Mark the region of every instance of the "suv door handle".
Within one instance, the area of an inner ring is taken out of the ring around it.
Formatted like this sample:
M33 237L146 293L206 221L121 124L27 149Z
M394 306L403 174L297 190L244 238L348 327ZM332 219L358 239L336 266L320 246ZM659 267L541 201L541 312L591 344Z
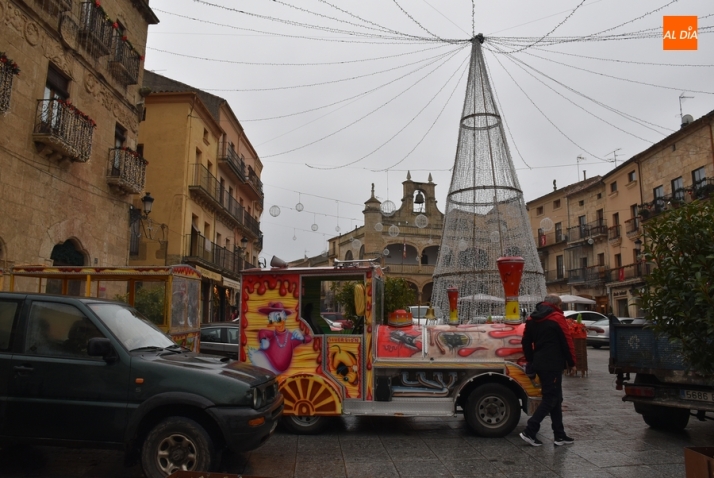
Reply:
M33 372L34 370L35 369L31 366L19 365L20 366L15 366L14 369L15 370L19 372Z

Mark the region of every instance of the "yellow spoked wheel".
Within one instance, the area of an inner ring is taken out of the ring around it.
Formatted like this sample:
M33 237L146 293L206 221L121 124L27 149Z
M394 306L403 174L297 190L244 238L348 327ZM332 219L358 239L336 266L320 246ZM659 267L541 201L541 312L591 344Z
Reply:
M281 392L285 398L284 413L284 423L287 428L296 433L305 434L315 434L322 430L326 423L325 416L336 416L341 414L341 399L334 386L321 376L305 374L299 374L286 378L281 385Z

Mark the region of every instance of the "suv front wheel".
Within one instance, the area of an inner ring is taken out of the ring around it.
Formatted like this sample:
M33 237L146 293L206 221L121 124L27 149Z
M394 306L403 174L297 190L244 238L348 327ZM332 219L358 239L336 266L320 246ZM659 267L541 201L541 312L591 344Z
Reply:
M204 428L194 420L183 417L171 417L162 421L152 429L144 441L141 452L141 461L144 472L148 478L163 478L177 471L210 471L214 465L216 453L213 442Z

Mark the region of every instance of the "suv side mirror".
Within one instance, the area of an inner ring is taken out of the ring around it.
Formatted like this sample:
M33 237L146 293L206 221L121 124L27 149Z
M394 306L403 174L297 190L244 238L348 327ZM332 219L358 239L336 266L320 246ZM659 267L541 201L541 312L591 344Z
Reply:
M89 356L99 356L104 358L108 362L112 362L116 360L117 356L116 352L109 339L107 338L99 338L95 337L88 340L87 352Z

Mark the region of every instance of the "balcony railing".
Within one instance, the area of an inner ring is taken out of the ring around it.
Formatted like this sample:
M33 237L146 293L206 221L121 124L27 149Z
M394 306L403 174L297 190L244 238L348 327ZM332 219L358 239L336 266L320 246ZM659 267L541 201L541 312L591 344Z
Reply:
M200 195L206 200L210 202L217 211L225 211L230 218L238 224L244 224L244 217L248 217L244 213L243 207L222 187L218 179L210 173L206 167L200 164L194 164L194 174L189 189Z
M579 225L568 229L568 242L575 242L601 236L607 235L607 224L605 219L600 219L591 223Z
M253 168L249 166L248 169L248 181L253 187L260 197L264 196L263 195L263 186L261 181L256 173Z
M37 112L33 137L40 153L58 161L74 161L85 162L89 160L91 152L92 140L95 124L93 120L68 102L57 99L50 100L38 100Z
M219 156L218 158L219 162L227 164L234 173L236 175L244 182L246 182L246 170L245 163L241 157L237 153L230 143L224 141L219 144Z
M81 18L79 28L79 38L82 45L88 52L94 56L102 56L110 53L112 46L112 38L114 31L113 24L105 16L99 5L94 2L83 2L81 5Z
M109 150L107 177L107 183L122 194L139 194L144 190L146 174L146 167L148 162L136 152L128 148L115 148Z
M0 63L0 114L4 113L9 110L12 90L12 86L15 73L11 60L5 63Z
M704 178L695 183L692 187L685 191L685 197L689 196L692 200L695 199L702 199L711 197L714 193L714 178Z
M536 239L538 248L546 247L557 244L561 243L566 242L567 236L561 231L559 232L551 232L538 235Z
M567 278L564 268L560 270L556 270L544 271L545 279L546 283L553 283L563 281L565 281Z
M60 24L60 20L63 12L69 12L72 8L72 0L35 0L35 3L39 6L39 10L35 10L45 14L45 18L54 28L58 29Z
M411 275L418 274L429 275L433 275L435 265L404 264L385 263L385 268L388 267L387 274L407 274Z
M138 84L141 58L140 54L119 34L118 30L114 30L112 53L108 65L113 76L125 86Z
M633 237L639 235L639 221L640 223L639 217L635 217L625 221L625 230L628 237Z
M650 274L651 270L651 264L640 262L610 269L607 272L607 282L621 282L644 277Z
M595 285L595 284L604 283L606 279L606 270L604 266L592 266L588 267L585 267L568 270L568 284L574 284L581 283Z
M244 214L244 225L256 238L261 236L260 227L260 223L255 219L248 214Z
M235 250L231 251L214 243L203 236L196 234L190 234L186 236L186 247L184 261L191 263L199 263L210 266L221 271L221 273L235 276L239 274L244 267L244 261L241 256L240 250Z
M611 241L616 241L620 239L621 239L621 227L620 225L616 225L609 228L608 229L608 240Z

